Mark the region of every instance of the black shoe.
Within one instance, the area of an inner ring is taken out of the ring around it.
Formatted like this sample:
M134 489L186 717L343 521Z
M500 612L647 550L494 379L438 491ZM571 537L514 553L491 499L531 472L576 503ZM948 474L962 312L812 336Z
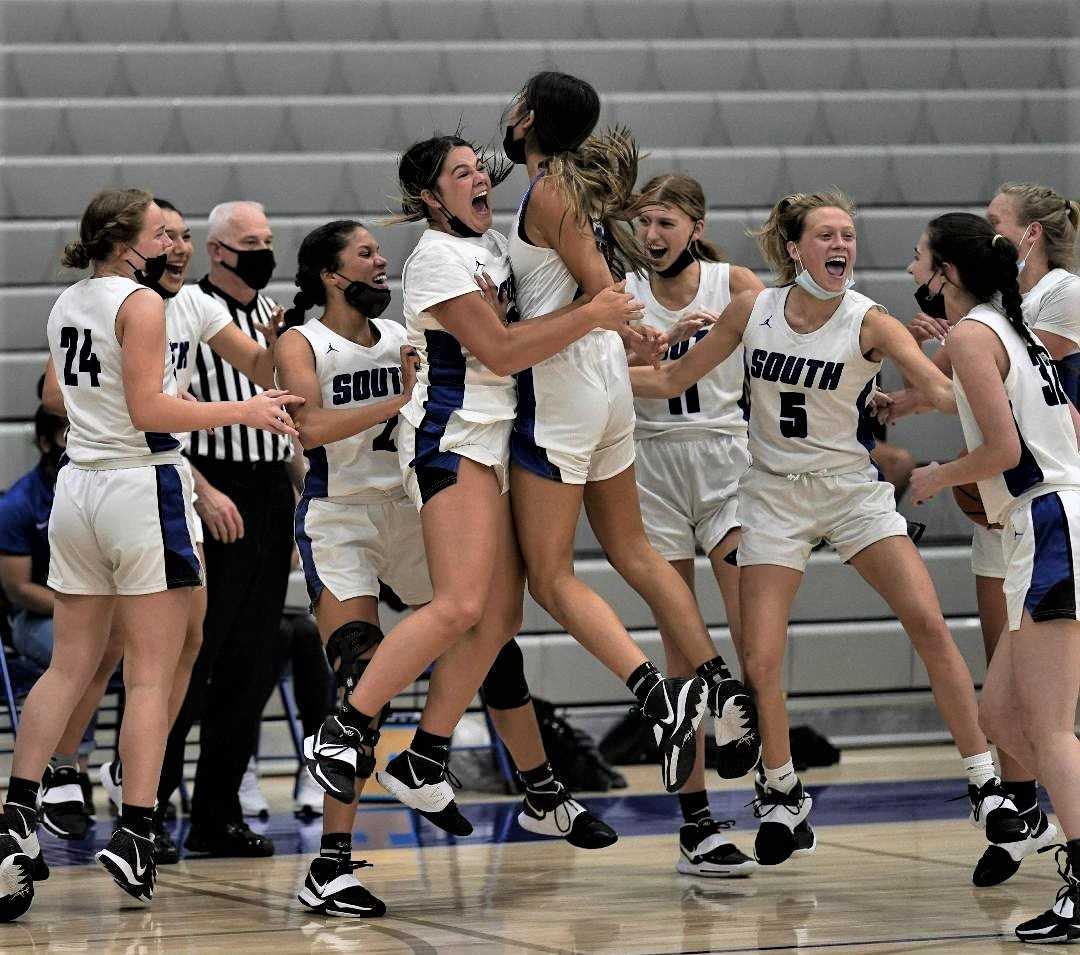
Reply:
M165 814L162 808L157 808L154 813L152 825L153 848L154 858L157 865L172 865L179 863L179 850L165 822Z
M992 778L979 788L968 784L968 797L971 807L970 821L974 827L985 829L987 840L995 844L1014 843L1028 839L1030 832L1028 823L1020 813L999 779Z
M185 848L192 853L217 857L269 857L274 855L275 848L272 840L256 833L244 822L230 822L220 829L211 829L204 826L192 825L184 844Z
M341 917L364 918L382 917L386 911L386 905L365 888L353 873L358 869L371 866L366 861L338 860L319 857L312 860L304 885L297 898L306 907L321 914Z
M0 923L13 921L28 910L34 898L34 881L32 873L32 860L7 833L0 833Z
M40 816L45 829L60 838L70 840L82 840L88 833L92 822L84 804L84 792L79 780L79 772L72 766L62 766L55 769L48 767L43 777Z
M1023 840L1000 845L994 844L989 845L977 863L972 876L973 884L979 887L990 887L1004 883L1018 871L1022 861L1026 856L1050 846L1057 835L1057 830L1038 805L1021 813L1029 825L1029 836Z
M1054 905L1042 914L1017 926L1014 933L1021 941L1029 943L1066 943L1080 939L1080 883L1072 873L1066 847L1059 844L1056 854L1058 870L1066 884L1058 891Z
M755 779L756 799L752 802L754 814L760 821L755 843L755 857L760 865L777 865L783 863L798 850L802 853L812 852L815 845L813 830L805 823L812 807L812 797L805 793L801 782L797 782L794 788L786 794L770 788L759 779ZM796 830L800 830L800 836L796 837Z
M156 879L153 840L139 835L124 827L120 827L113 834L106 848L96 853L95 858L109 873L117 885L135 899L146 904L152 900Z
M723 833L734 825L734 820L717 820L708 817L700 822L685 823L680 829L680 858L675 866L680 874L709 878L747 877L757 866L756 861L745 855L733 844L727 841Z
M575 800L561 783L555 781L553 790L526 790L522 808L518 816L518 823L523 829L538 834L564 838L569 844L581 849L598 849L607 847L618 841L617 833L579 802Z
M31 871L35 882L49 878L49 868L43 856L37 835L39 817L35 810L16 803L8 802L4 804L4 817L9 835L13 838L22 852L31 859Z
M473 825L461 814L454 797L454 788L460 788L460 783L444 763L418 754L411 750L406 750L391 759L383 771L376 773L376 779L396 799L419 813L441 829L452 835L463 837L473 833Z
M761 747L756 707L751 694L738 679L728 678L710 687L708 702L714 721L714 731L717 748L717 771L722 778L729 779L741 778L752 771L760 761Z
M640 708L642 715L651 724L661 759L662 780L668 793L677 792L686 782L692 771L696 756L696 731L706 709L707 684L700 676L687 679L675 678L662 680L655 685Z
M313 736L304 740L304 756L314 779L330 796L348 805L355 800L355 779L370 777L375 765L374 750L380 736L377 729L360 730L342 721L338 713L331 713Z

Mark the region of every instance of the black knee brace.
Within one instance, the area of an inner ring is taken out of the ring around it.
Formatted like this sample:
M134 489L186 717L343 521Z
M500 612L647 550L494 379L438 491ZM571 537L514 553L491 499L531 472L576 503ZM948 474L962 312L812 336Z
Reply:
M481 698L485 705L492 709L501 710L515 709L529 703L531 698L523 667L523 654L515 638L503 646L491 667L480 688Z
M384 637L380 628L370 623L358 621L350 621L333 632L326 643L326 653L330 666L335 672L337 685L351 691L355 687L368 663L373 650Z

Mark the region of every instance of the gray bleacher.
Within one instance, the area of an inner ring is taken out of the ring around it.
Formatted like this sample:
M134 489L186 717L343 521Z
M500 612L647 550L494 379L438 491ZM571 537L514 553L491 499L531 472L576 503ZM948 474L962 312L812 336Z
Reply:
M1080 4L1072 0L518 0L16 0L0 0L0 487L34 460L26 426L45 353L44 325L51 302L71 276L57 260L89 195L104 185L142 185L166 196L187 212L200 247L209 208L227 198L259 198L270 211L281 263L270 294L291 300L290 266L302 235L325 219L347 214L375 223L392 202L397 149L439 127L497 143L501 110L532 70L557 67L589 78L602 93L604 121L630 124L646 152L641 173L678 168L702 179L710 205L709 233L737 262L765 269L746 231L783 192L840 184L861 205L857 286L905 320L912 314L911 283L903 270L926 219L946 208L980 209L1002 180L1040 179L1080 195ZM794 693L924 687L925 676L882 602L829 555L818 555L796 610L787 682ZM570 703L619 698L618 690L531 602L527 611L530 675L539 691ZM973 595L964 547L939 547L926 552L966 654L978 658ZM585 529L578 533L583 573L608 597L651 652L659 646L646 610L595 554L595 541ZM894 436L924 460L952 455L960 443L955 423L927 416L899 426ZM396 275L419 230L374 228ZM966 529L947 501L930 507L930 538L954 538ZM493 196L503 230L524 185L520 171ZM704 575L698 587L708 621L723 635L722 607ZM199 247L192 275L199 275L206 258Z

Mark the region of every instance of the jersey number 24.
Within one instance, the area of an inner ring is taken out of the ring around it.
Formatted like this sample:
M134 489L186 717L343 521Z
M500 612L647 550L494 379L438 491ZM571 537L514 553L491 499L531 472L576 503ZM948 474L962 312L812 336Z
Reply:
M72 326L61 327L60 344L61 348L67 350L63 374L64 384L73 387L80 386L80 374L88 374L90 387L99 387L100 362L93 351L92 337L90 329L83 329L81 350L79 347L79 330ZM78 368L75 370L76 353L78 349Z

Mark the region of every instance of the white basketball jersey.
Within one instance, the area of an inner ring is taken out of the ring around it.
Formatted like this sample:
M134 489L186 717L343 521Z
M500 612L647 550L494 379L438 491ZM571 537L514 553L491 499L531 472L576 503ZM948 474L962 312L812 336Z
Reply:
M1058 489L1080 488L1080 457L1069 405L1053 362L1040 345L1033 354L1002 312L987 304L979 304L960 321L977 321L992 329L1007 349L1010 367L1003 384L1011 406L1021 446L1021 458L1016 466L992 478L977 482L988 520L999 524L1018 503ZM954 375L953 386L967 448L971 451L985 442L959 378Z
M232 322L230 316L224 305L218 300L206 294L196 285L189 285L181 288L177 295L165 301L166 326L172 366L179 394L188 391L195 369L195 355L199 344L207 342Z
M730 357L710 371L681 395L671 399L635 398L636 422L635 438L639 440L665 434L699 432L746 434L747 425L741 404L744 378L743 349L740 345ZM704 309L719 313L730 303L730 267L728 263L699 262L700 277L697 294L687 306L673 312L655 299L648 278L631 272L626 275L626 290L645 303L645 323L667 333L685 316ZM672 346L661 360L677 360L704 337L710 329L704 328L692 338Z
M743 336L745 369L750 401L749 447L754 466L776 474L837 474L858 471L869 466L869 452L874 443L870 431L871 421L863 412L881 363L866 360L860 348L860 335L865 313L877 303L859 293L848 290L831 318L818 330L802 335L790 329L785 316L786 301L793 285L763 290L757 298Z
M335 333L319 320L311 320L296 329L310 343L320 384L323 406L327 409L347 409L385 400L403 392L400 362L400 347L406 343L406 330L395 321L371 319L371 324L380 337L371 347L363 347ZM310 466L305 481L304 496L313 498L346 499L351 503L383 503L405 497L394 434L398 420L396 415L385 422L351 437L305 451Z
M51 355L63 395L70 424L67 442L67 456L74 464L130 466L134 463L153 463L152 454L178 451L179 443L172 434L138 431L131 422L123 387L121 348L116 336L116 316L128 296L145 288L130 278L116 276L82 279L62 292L51 310L47 326ZM175 396L176 388L166 337L162 391Z
M524 218L533 187L538 179L534 181L522 198L510 232L508 246L515 279L518 310L523 320L545 315L557 310L572 302L578 296L578 282L554 249L537 247L523 238Z
M1080 349L1080 276L1063 269L1054 269L1049 272L1022 297L1022 307L1025 319L1030 326L1038 330L1044 330L1068 339Z
M426 310L435 305L479 290L475 278L485 271L509 298L508 321L515 321L514 282L504 236L492 229L476 239L458 237L430 228L426 230L403 266L403 309L408 340L420 356L420 367L411 400L402 410L403 416L415 427L430 434L443 433L455 418L478 424L514 419L517 401L516 384L512 376L499 376L488 369Z

